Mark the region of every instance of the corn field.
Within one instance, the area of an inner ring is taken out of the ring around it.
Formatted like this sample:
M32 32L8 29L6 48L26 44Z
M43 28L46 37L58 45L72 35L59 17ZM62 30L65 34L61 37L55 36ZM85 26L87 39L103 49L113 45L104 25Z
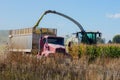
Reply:
M80 45L73 45L71 49L69 50L70 52L69 53L74 57L80 57L84 55L85 55L91 59L94 59L100 57L102 58L103 57L115 58L119 58L120 56L120 45L118 44L108 44L104 45L106 44L92 45L86 45L82 44Z
M115 44L109 45L86 45L80 44L82 45L75 45L70 49L70 53L73 57L73 61L70 62L72 63L62 63L58 60L62 60L62 58L63 57L59 56L56 58L47 58L37 59L36 56L32 55L25 54L9 53L4 50L7 50L6 47L0 49L1 51L1 53L0 54L5 54L0 56L0 80L120 80L120 45ZM6 57L3 57L4 56Z

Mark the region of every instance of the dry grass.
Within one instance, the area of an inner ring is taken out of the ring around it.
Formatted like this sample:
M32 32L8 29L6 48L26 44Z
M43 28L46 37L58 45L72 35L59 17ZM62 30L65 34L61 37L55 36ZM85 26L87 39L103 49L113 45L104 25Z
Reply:
M71 63L67 64L65 63L61 63L57 60L59 60L59 57L55 58L43 58L40 60L35 57L37 56L22 54L12 53L8 53L6 58L5 59L0 61L0 80L120 80L120 58L101 57L97 57L94 61L90 62L89 61L88 56L84 54L85 55L82 55L80 59L78 59L74 58L74 59ZM82 46L83 51L86 52L84 49L86 46L84 44L84 48ZM61 57L60 58L61 60Z
M4 61L5 57L6 58L8 51L8 47L5 45L0 45L0 61Z

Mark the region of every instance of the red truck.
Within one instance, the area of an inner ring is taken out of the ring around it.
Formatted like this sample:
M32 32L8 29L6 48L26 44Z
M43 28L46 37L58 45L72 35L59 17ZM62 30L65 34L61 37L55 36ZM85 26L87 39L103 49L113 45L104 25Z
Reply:
M18 52L37 54L37 57L44 56L46 57L50 55L51 54L59 53L67 55L69 55L66 51L64 44L64 38L62 37L58 37L57 35L57 31L56 29L46 28L38 28L35 30L32 28L26 28L24 29L10 30L9 35L10 51L13 52L17 53Z

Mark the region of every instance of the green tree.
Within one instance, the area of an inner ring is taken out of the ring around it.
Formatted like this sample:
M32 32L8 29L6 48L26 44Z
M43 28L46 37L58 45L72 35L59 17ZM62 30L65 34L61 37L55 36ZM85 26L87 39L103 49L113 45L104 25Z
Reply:
M115 35L113 38L113 43L120 43L120 33L119 35Z
M108 43L111 44L112 42L113 41L109 40Z

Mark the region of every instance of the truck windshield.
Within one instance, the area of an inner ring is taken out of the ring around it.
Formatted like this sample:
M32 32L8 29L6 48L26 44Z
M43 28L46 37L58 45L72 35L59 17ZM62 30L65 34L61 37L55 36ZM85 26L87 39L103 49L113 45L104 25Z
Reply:
M48 37L48 41L47 39L48 43L49 43L61 45L64 45L64 38L56 37Z

